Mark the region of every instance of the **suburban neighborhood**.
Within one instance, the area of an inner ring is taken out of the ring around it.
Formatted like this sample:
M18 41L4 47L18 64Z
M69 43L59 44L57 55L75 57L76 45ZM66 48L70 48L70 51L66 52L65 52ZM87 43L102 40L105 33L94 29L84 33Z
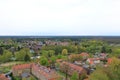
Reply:
M4 39L0 41L0 46L1 44L0 51L0 80L95 80L96 76L93 75L101 74L102 75L99 71L98 73L99 69L103 70L110 68L113 64L114 66L119 64L119 56L120 56L118 53L120 52L118 48L117 49L118 46L114 48L116 50L112 50L115 45L115 43L112 47L110 42L108 45L108 43L101 41L93 40L81 41L77 40L73 40L71 41L67 39L60 40L48 39L50 40L42 39L31 39L33 40L27 39L21 39L15 40L18 38L13 39ZM115 60L118 61L118 62L114 63ZM102 76L97 76L99 78ZM114 52L115 54L112 53Z

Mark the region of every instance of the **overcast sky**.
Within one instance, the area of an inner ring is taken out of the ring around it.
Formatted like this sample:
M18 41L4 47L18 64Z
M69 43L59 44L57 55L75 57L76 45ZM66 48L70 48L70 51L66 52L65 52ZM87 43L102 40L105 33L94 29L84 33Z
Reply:
M120 0L0 0L0 35L120 35Z

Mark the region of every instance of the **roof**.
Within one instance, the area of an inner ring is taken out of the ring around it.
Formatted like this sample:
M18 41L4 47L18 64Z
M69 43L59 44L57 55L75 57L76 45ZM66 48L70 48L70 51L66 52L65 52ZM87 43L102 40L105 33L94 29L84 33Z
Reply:
M33 65L32 69L36 72L37 72L41 73L39 74L42 75L48 80L49 79L53 79L59 77L59 75L53 70L44 66L39 65L37 64L33 64Z
M84 70L82 67L75 65L71 63L65 62L63 62L62 65L66 64L71 68L77 71L82 72L80 71Z
M80 54L72 54L68 57L70 58L74 58L82 56L83 57L88 57L90 55L87 53L83 52Z
M63 61L62 59L57 59L56 62L59 63Z
M12 67L12 70L16 70L25 69L31 68L31 65L33 64L18 64L20 65L16 65Z
M99 58L88 58L90 62L88 63L92 64L95 63L93 62L101 59Z
M9 80L4 74L0 74L0 80Z
M108 58L107 61L108 65L109 64L112 62L112 58Z
M84 52L83 52L79 55L84 56L89 56L89 54Z

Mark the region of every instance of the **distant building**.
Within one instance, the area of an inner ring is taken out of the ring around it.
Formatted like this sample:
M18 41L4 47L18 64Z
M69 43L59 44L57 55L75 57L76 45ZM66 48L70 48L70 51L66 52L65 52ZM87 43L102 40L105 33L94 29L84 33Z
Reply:
M100 62L100 58L88 58L87 61L90 65L99 64Z
M78 59L79 60L81 56L83 60L86 60L89 56L89 54L84 52L83 53L77 54L72 54L68 56L70 57L67 57L71 60L72 59Z
M89 54L85 52L80 53L82 54L78 54L84 58L82 59L87 59L89 56Z

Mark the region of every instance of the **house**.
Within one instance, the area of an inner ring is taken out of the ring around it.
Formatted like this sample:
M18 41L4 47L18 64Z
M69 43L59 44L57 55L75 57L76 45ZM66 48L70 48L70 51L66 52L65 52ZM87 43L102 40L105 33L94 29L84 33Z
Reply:
M0 74L0 80L11 80L4 75L6 74Z
M109 64L112 62L112 58L108 58L107 61L108 65Z
M13 66L12 70L13 74L13 76L18 76L19 77L26 78L30 76L31 75L33 75L39 79L37 80L59 80L59 78L61 78L55 71L51 69L44 66L39 65L39 64L32 63L30 64L22 64Z
M98 64L100 63L100 58L88 58L86 62L87 62L91 65Z
M107 58L108 54L102 53L98 56L102 59L103 59Z
M60 76L53 70L44 66L39 65L37 64L33 64L32 69L32 74L36 76L39 80L59 80L60 78Z
M18 64L20 65L16 65L12 67L12 72L14 76L22 76L23 73L30 73L30 70L32 66L32 64Z
M95 53L94 58L100 58L101 60L105 60L108 56L108 54L104 53Z
M80 61L86 61L87 58L89 58L89 54L84 52L80 54L72 54L68 56L68 58L71 62Z
M84 52L80 53L82 54L78 54L84 58L82 59L87 59L89 56L89 54Z
M65 61L60 64L60 69L62 72L66 72L67 70L67 74L71 75L69 76L73 75L74 72L77 72L79 76L82 74L86 74L87 73L85 69L81 67L71 63L67 62L66 63Z

